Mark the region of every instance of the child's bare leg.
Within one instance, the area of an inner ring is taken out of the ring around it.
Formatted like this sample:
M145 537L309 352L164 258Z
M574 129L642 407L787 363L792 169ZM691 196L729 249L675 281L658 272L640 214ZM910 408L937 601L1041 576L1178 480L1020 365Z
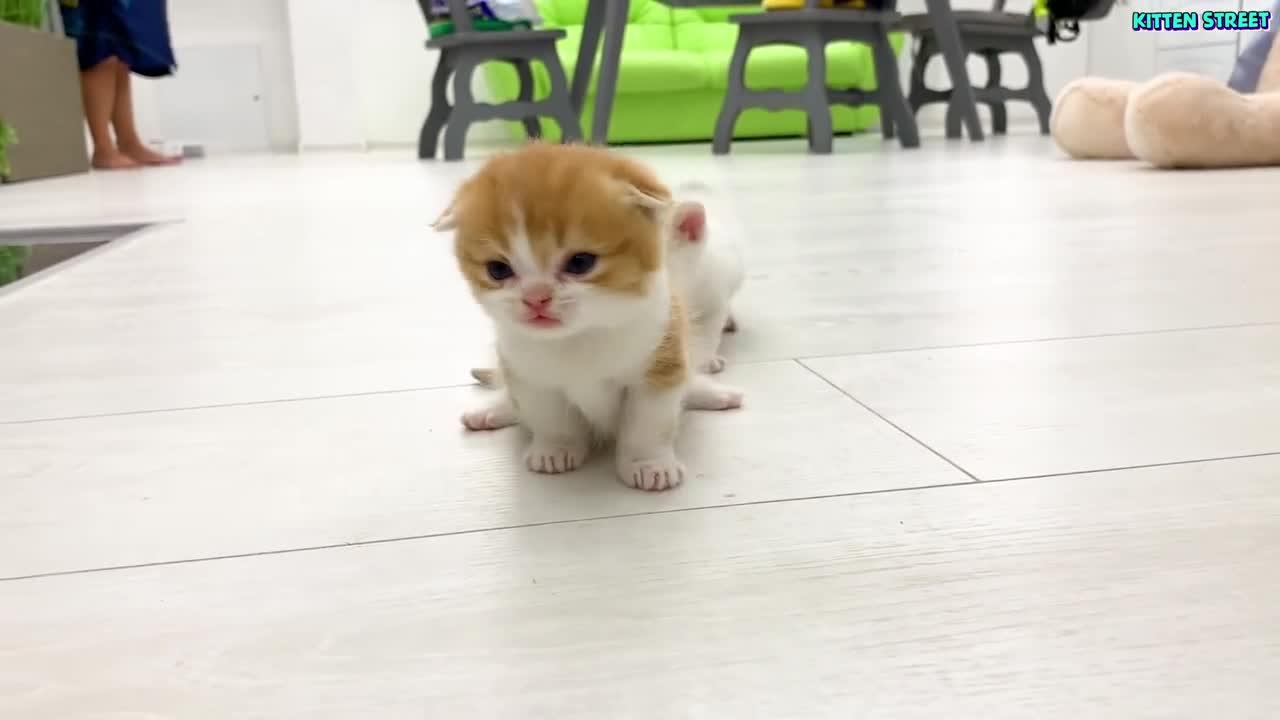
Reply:
M136 162L145 165L167 165L179 163L181 158L162 155L148 148L142 140L136 127L131 90L131 70L123 63L116 63L115 100L111 117L120 151Z
M119 149L111 133L110 122L114 111L117 94L116 87L118 76L118 68L124 66L116 57L110 57L89 69L81 72L81 89L86 119L93 144L92 163L93 168L108 170L137 168L139 164Z

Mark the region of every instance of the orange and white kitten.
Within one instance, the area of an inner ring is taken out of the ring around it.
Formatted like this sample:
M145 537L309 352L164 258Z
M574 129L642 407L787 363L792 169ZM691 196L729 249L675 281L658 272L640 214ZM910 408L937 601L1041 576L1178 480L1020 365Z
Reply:
M548 473L568 472L584 464L591 450L609 439L616 440L615 468L623 484L645 490L664 490L682 483L685 472L673 449L688 376L687 323L678 294L673 291L665 264L664 211L670 204L670 192L645 166L600 148L533 143L490 160L460 187L451 205L435 225L438 230L454 230L457 262L477 301L493 321L501 370L514 407L497 405L468 414L482 416L493 411L514 413L531 434L524 461L531 470Z
M719 353L723 332L737 330L731 315L731 302L743 283L744 271L740 247L722 219L710 219L702 198L710 199L711 191L702 185L684 187L681 199L672 202L665 212L664 232L668 240L667 268L673 286L681 298L689 324L690 365L699 373L720 373L727 363ZM686 388L684 408L694 410L725 410L739 408L743 402L741 391L695 373ZM485 414L464 416L463 423L471 430L490 430L517 424L518 418L506 405L493 404ZM470 374L485 387L502 388L502 373L493 368L474 368Z

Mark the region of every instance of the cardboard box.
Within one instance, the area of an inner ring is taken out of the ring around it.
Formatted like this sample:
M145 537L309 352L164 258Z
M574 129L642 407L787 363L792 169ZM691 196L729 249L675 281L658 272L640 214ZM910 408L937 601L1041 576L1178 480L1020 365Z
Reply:
M17 131L19 143L8 147L11 172L4 180L10 182L87 172L90 167L84 127L84 114L79 85L79 71L74 40L31 28L0 22L0 116Z

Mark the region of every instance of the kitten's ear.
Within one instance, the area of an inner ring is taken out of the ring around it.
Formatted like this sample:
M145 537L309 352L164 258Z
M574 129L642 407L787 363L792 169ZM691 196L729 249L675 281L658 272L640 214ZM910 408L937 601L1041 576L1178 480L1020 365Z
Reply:
M455 209L456 202L449 205L431 225L432 229L438 232L443 232L455 229L457 224Z
M660 211L668 205L669 201L648 193L629 183L622 183L622 195L625 202L638 209L651 219L656 220Z
M707 228L705 207L698 201L684 201L676 204L671 214L670 223L674 235L685 242L694 243L702 242L706 237Z

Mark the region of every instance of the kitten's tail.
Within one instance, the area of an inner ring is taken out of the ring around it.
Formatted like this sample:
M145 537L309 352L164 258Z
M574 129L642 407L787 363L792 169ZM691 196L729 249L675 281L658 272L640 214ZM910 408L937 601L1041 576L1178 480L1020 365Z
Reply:
M482 386L488 388L498 388L504 386L504 380L500 369L494 368L472 368L471 373L472 377Z

